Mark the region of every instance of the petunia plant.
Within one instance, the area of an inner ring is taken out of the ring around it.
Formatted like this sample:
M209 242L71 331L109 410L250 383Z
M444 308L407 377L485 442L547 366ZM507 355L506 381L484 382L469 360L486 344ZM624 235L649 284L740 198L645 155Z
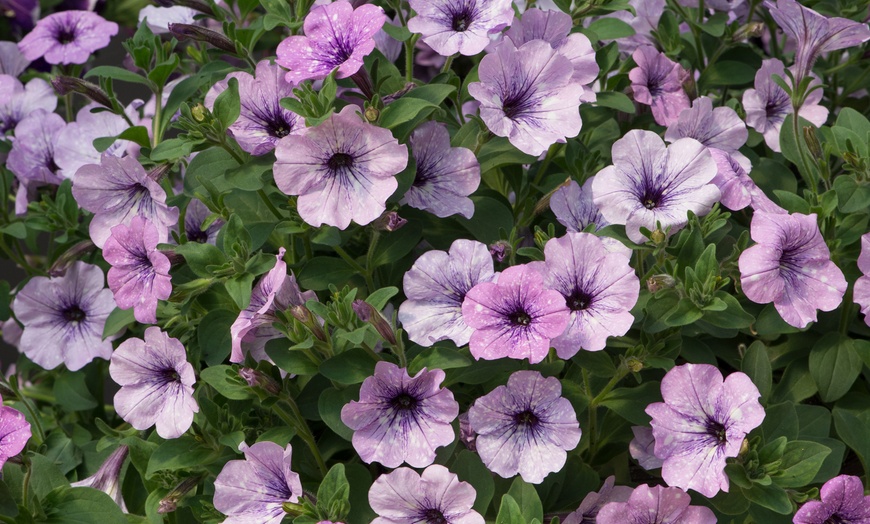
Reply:
M870 513L870 4L858 0L0 0L0 474L0 523L479 524L869 524Z

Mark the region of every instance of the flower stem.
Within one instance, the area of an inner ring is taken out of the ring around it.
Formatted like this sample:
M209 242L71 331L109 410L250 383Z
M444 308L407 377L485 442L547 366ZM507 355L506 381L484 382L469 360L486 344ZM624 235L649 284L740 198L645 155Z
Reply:
M280 404L275 404L272 408L276 413L283 420L289 425L297 430L300 438L305 442L315 459L322 475L325 477L328 470L321 454L317 446L316 441L310 429L301 414L294 400L287 395L282 395L284 401L290 407L292 414L287 412Z
M257 192L260 197L270 211L279 221L284 220L284 217L271 201L265 192L262 188L257 190Z

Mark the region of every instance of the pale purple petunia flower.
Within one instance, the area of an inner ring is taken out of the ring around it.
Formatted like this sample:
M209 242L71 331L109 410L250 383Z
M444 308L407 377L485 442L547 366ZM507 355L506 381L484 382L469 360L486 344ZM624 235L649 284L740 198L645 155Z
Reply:
M632 457L637 460L640 466L647 470L660 469L663 463L662 459L656 457L654 452L655 440L651 427L633 426L632 430L634 437L629 445L629 452Z
M295 98L292 85L284 79L285 72L277 65L271 64L269 60L263 60L257 64L255 76L243 71L230 73L225 79L218 82L206 93L205 106L212 110L217 96L227 89L229 78L236 78L238 82L241 108L240 117L228 128L228 133L236 139L242 149L253 155L263 155L273 150L280 139L290 134L298 133L305 125L304 119L280 105L280 100L284 98Z
M91 104L84 107L77 113L75 121L68 124L58 136L55 148L55 161L60 169L61 176L68 179L72 179L80 167L90 164L99 164L104 153L119 157L123 156L132 142L125 140L117 140L102 153L96 150L92 142L97 138L117 136L130 127L122 116L106 111L102 111L94 113L90 111L102 106ZM132 111L128 108L128 116ZM133 118L134 124L138 118Z
M598 351L604 349L607 337L624 335L632 326L635 317L629 312L637 301L640 287L639 280L630 264L630 258L623 253L609 251L600 238L590 233L577 233L569 232L563 237L550 239L544 247L545 262L533 262L534 267L543 274L545 287L560 292L570 312L570 320L564 332L551 341L560 359L570 359L582 349L589 351Z
M744 145L748 137L748 131L744 123L732 108L725 106L713 107L712 99L703 96L694 100L691 107L681 112L677 120L670 125L665 134L665 141L674 142L681 138L693 138L705 146L721 150L730 153L735 153L740 147Z
M111 229L111 234L103 247L103 257L112 266L108 272L108 283L118 306L123 309L133 308L135 320L142 323L157 323L156 313L158 300L167 300L172 292L171 279L169 274L170 264L168 257L156 248L160 240L158 229L146 218L135 215L128 225L120 224Z
M550 207L559 222L565 226L568 231L579 232L594 224L597 230L609 224L593 201L592 188L592 181L595 177L589 177L581 187L576 181L572 180L555 191L550 198Z
M3 40L0 44L0 74L16 77L26 70L31 61L24 56L19 49L17 43Z
M18 123L37 110L43 110L49 113L53 112L57 106L57 96L49 83L40 78L33 78L25 85L12 75L0 75L0 137L16 127Z
M283 449L278 444L268 441L262 441L249 446L243 443L238 447L245 455L245 460L232 460L226 463L215 480L214 507L229 517L223 521L228 524L280 524L286 515L282 505L286 502L297 503L303 491L299 475L291 470L292 449L290 443Z
M124 502L120 481L120 475L122 467L129 453L129 448L125 445L120 445L117 449L110 454L94 474L80 481L71 483L71 487L89 487L102 491L110 496L115 503L120 507L123 512L127 513L127 509Z
M38 276L31 279L17 294L11 308L24 327L18 349L35 363L46 369L52 369L63 363L72 371L80 369L95 358L108 359L112 353L112 340L101 340L106 320L115 307L111 291L105 288L103 272L99 267L76 261L62 277L52 278ZM45 341L55 341L51 345Z
M403 290L407 298L399 308L398 318L410 340L422 346L430 346L439 340L450 339L459 347L467 344L474 330L466 324L462 314L462 304L468 291L479 283L492 281L495 277L493 262L487 246L473 240L457 239L451 246L448 252L433 250L421 255L404 277Z
M539 363L547 356L552 340L562 334L569 324L571 315L564 298L559 292L544 287L544 277L533 266L521 265L508 268L498 276L497 281L480 283L467 292L462 308L463 319L474 330L469 341L470 351L475 358L489 360L507 357L519 359L528 358L531 364Z
M637 67L628 72L635 101L650 106L655 120L659 125L668 126L677 121L681 112L691 106L688 96L683 88L683 84L689 77L689 72L650 45L637 48L632 55Z
M420 474L409 468L403 467L377 478L369 490L369 502L371 507L379 517L373 520L370 524L417 524L432 523L455 524L484 524L484 518L472 508L476 498L476 491L470 483L459 481L458 476L441 465L431 465Z
M706 364L683 364L668 371L662 381L661 390L664 402L650 404L645 411L652 417L651 424L655 442L655 456L663 460L662 477L667 484L686 490L693 489L708 497L712 497L722 490L728 492L729 482L724 470L727 458L737 456L747 434L760 425L766 413L758 401L760 393L747 375L741 372L732 373L724 381L720 371L714 366Z
M132 338L125 341L112 354L109 370L111 377L122 388L114 395L114 406L119 416L138 430L144 430L156 425L157 434L164 439L176 439L189 429L199 408L193 396L193 386L195 379L193 366L186 360L186 351L181 342L165 333L154 325L145 330L144 339Z
M510 24L514 14L511 0L409 0L411 8L416 12L416 16L407 21L410 32L422 34L422 41L443 57L458 54L472 56L482 52L490 42L490 35L498 32Z
M13 408L2 405L2 398L0 398L0 469L8 459L19 454L25 447L31 436L31 426L22 413Z
M367 225L384 213L386 200L394 192L398 185L395 175L406 167L408 158L407 146L400 145L389 130L363 122L357 114L358 108L350 105L315 127L302 130L299 135L289 135L280 141L276 150L277 160L274 167L274 177L277 185L285 194L298 195L297 208L300 217L307 223L316 227L326 224L346 230L352 220L361 225Z
M459 406L450 390L439 387L445 377L444 371L437 369L429 370L423 369L411 378L406 369L385 361L379 361L375 368L374 375L364 381L361 388L359 401L352 401L343 407L341 414L342 422L354 431L352 443L360 458L367 463L378 462L387 467L394 468L406 462L413 467L426 467L434 461L437 448L451 444L456 439L451 423L458 416Z
M809 74L815 61L822 53L856 46L870 39L870 29L866 24L843 18L828 18L802 5L794 0L778 0L774 3L768 0L763 3L769 10L770 14L787 35L796 40L797 44L795 59L795 76L798 83Z
M136 216L146 218L157 229L159 242L166 242L169 237L169 228L178 222L179 208L166 206L166 193L158 183L150 178L140 163L133 157L120 158L104 153L99 164L83 165L77 172L73 183L72 192L79 206L95 214L89 226L90 237L96 246L102 248L111 234L112 228L120 224L129 225Z
M860 477L847 475L840 475L826 482L820 490L820 501L812 500L805 503L796 513L793 520L794 524L865 524L870 523L870 495L864 496L864 489Z
M592 186L594 203L598 206L605 219L614 224L624 224L629 238L640 245L647 239L640 231L641 226L655 232L658 222L664 232L670 227L672 233L687 224L687 212L691 211L697 215L705 215L720 198L720 190L711 182L717 173L717 166L706 147L694 139L688 138L679 139L667 148L658 134L643 130L632 130L614 144L612 150L613 164L603 169L595 176Z
M403 43L395 39L386 32L382 27L373 37L377 49L391 62L395 62L399 57L403 49ZM392 20L387 20L383 26L389 25L395 27L399 27L402 25L397 14Z
M861 305L861 313L865 315L865 323L870 324L870 232L861 237L861 251L857 262L859 270L864 274L856 280L853 293L855 303Z
M138 19L140 24L147 19L148 27L154 34L169 33L168 25L176 23L189 24L197 24L195 17L199 12L191 8L179 5L167 7L160 7L151 5L147 5L139 11Z
M610 502L626 502L634 490L626 486L615 486L615 476L609 476L605 481L601 488L598 492L591 492L586 495L578 509L567 516L562 522L564 524L595 524L597 515L602 507Z
M773 202L750 177L747 172L751 167L749 160L741 154L730 154L720 149L710 148L709 150L717 166L717 173L712 182L720 189L721 195L720 203L725 207L732 210L740 210L750 205L754 210L775 213L786 213L788 212Z
M847 283L841 270L832 262L830 252L820 232L816 214L780 214L755 211L751 224L751 238L757 243L741 254L738 262L741 275L741 286L747 298L756 303L763 304L772 302L782 318L792 326L802 328L817 320L817 310L832 311L840 305L847 287Z
M290 70L285 74L287 82L296 85L305 80L315 80L327 77L333 69L338 68L336 78L347 78L357 73L363 65L363 60L375 47L374 35L381 29L386 20L386 16L382 8L371 4L365 4L355 9L348 0L338 0L333 3L314 7L305 18L303 28L305 36L291 36L282 41L277 48L277 63Z
M114 35L118 34L118 24L111 22L92 12L72 10L50 14L37 22L36 27L21 40L18 47L29 61L43 58L50 64L84 64L94 51L106 47Z
M567 459L567 452L575 448L580 441L581 433L574 409L569 401L561 396L562 388L560 381L554 377L545 378L538 371L517 371L510 376L506 385L498 387L488 394L477 399L469 411L469 420L474 430L478 435L475 443L481 459L490 470L505 478L520 474L524 481L535 484L541 483L548 474L562 469Z
M689 495L680 489L672 487L640 485L636 488L626 502L609 502L599 512L595 523L600 524L716 524L717 520L712 510L703 506L690 506L691 500Z
M635 13L625 10L616 11L605 16L619 19L629 24L634 30L636 34L616 39L620 52L632 53L639 47L653 45L657 42L652 35L658 28L661 17L665 10L666 0L629 0L628 4L634 9Z
M286 310L293 306L304 305L309 299L316 299L315 293L311 291L301 292L293 274L287 275L287 265L283 260L285 250L282 246L276 256L276 264L257 284L252 291L251 300L247 308L241 312L230 328L232 343L231 362L240 363L244 361L246 353L250 353L256 361L270 360L265 352L265 344L270 340L285 336L271 325L277 321L277 312Z
M474 212L474 204L468 196L478 188L480 181L480 165L473 152L466 148L450 146L450 137L445 125L432 120L423 124L412 133L410 140L411 149L416 162L415 180L400 202L415 208L426 210L441 218L455 214L459 214L470 220Z
M57 138L66 125L62 117L39 108L15 126L16 139L13 143L7 159L7 168L15 174L19 182L19 186L16 197L16 214L23 215L27 210L28 203L36 193L36 188L45 185L58 185L62 182L54 157Z
M554 143L564 143L567 138L576 136L580 131L582 123L578 109L584 89L572 81L573 64L545 41L533 40L517 48L508 40L498 45L494 53L486 55L482 60L478 70L480 82L471 83L468 87L469 94L481 103L480 115L490 131L497 136L507 137L512 144L524 153L537 156L543 153Z
M189 202L185 211L184 220L184 229L187 240L191 242L209 243L216 246L216 241L219 231L225 223L223 219L217 218L210 223L207 227L203 228L204 222L213 214L204 203L197 199L193 199Z
M773 75L778 75L788 82L783 63L779 59L771 58L763 61L760 69L756 74L754 88L747 89L744 93L742 102L746 112L746 123L764 136L766 145L776 152L781 150L779 142L780 131L786 116L793 113L792 101L786 91L772 80ZM819 104L824 93L821 89L817 89L808 94L800 110L800 117L805 119L817 126L824 125L829 112L827 108ZM814 79L810 87L819 84L818 80Z

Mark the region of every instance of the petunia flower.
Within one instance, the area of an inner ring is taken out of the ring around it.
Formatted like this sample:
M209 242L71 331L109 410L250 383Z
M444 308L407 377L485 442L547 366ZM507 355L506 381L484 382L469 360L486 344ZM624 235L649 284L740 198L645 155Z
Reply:
M421 34L423 42L440 55L449 56L457 54L472 56L482 52L491 41L490 35L497 33L510 24L514 14L511 0L409 0L409 5L417 15L408 20L408 28L411 32Z
M562 388L558 378L550 377L546 378L536 371L517 371L510 376L506 385L499 386L488 394L477 399L469 410L469 420L473 429L478 435L475 442L478 453L484 464L492 471L506 479L519 473L525 482L540 484L548 474L562 469L567 459L567 453L578 445L581 433L574 409L569 401L561 396Z
M857 262L859 270L864 274L856 280L853 291L854 301L861 306L861 313L865 315L865 323L870 324L870 232L861 237L861 251Z
M176 439L189 429L199 408L193 396L193 386L195 379L193 366L186 360L186 351L181 342L165 333L154 325L145 330L144 339L130 338L119 345L112 355L109 368L110 376L122 388L114 395L114 406L119 416L138 430L144 430L156 425L157 434L164 439Z
M232 460L226 463L215 480L214 508L229 517L223 522L236 523L280 524L286 515L282 505L286 502L297 503L303 491L299 475L291 470L292 447L289 443L284 449L274 442L262 441L249 446L243 443L238 447L245 454L245 460Z
M218 218L212 221L207 227L203 229L204 223L212 213L204 203L197 199L192 199L187 206L184 217L184 230L186 239L191 242L209 243L216 246L216 240L219 232L225 223L224 219Z
M607 337L624 335L632 326L635 317L629 312L639 297L640 284L629 257L622 253L609 251L600 238L592 234L568 232L564 237L550 239L544 247L545 262L532 262L533 266L543 274L545 287L558 291L563 296L570 313L570 319L564 332L551 341L560 359L570 359L582 349L596 352L605 348Z
M467 345L473 331L466 323L462 314L462 304L468 291L479 283L492 281L496 276L493 267L493 261L486 246L473 240L458 239L453 242L448 252L433 250L421 255L403 278L403 289L407 299L399 308L398 318L410 340L422 346L429 347L439 340L450 339L458 346Z
M20 51L16 42L2 41L0 44L0 75L7 75L16 77L26 70L31 61L26 58ZM0 2L1 7L3 2Z
M681 112L678 118L666 129L665 140L669 142L674 142L681 138L693 138L705 146L723 151L730 154L737 152L740 147L744 145L748 137L748 131L744 123L733 109L726 106L714 107L711 98L703 96L694 100L691 107Z
M609 476L605 481L601 488L598 492L591 492L586 495L578 509L568 515L563 522L563 524L595 524L597 516L603 506L610 502L626 502L633 492L632 488L625 486L615 486L615 476Z
M406 370L384 360L376 364L374 375L365 380L361 388L359 401L352 401L343 407L341 415L342 422L354 431L352 443L360 458L366 463L377 462L393 469L405 462L414 467L426 467L434 461L437 448L451 444L456 439L451 423L458 416L459 406L449 389L439 387L446 375L441 369L422 370L411 378Z
M643 130L632 130L614 143L612 150L613 164L600 171L592 182L593 200L606 220L614 224L625 224L628 238L637 243L644 243L646 238L640 231L641 226L655 232L658 223L664 232L670 227L672 233L687 224L687 211L700 215L706 214L720 197L720 190L711 182L717 173L717 167L710 154L702 144L691 138L679 139L667 148L658 134Z
M206 93L205 104L211 110L218 95L227 89L229 78L236 78L238 82L241 108L239 118L228 128L228 133L236 139L242 149L253 155L263 155L273 150L281 138L298 132L305 127L304 119L280 105L282 98L295 98L292 85L284 79L284 71L277 65L271 64L269 60L262 60L257 64L255 76L243 71L230 73L225 79L218 82Z
M5 464L8 459L21 453L32 435L31 430L31 426L23 414L14 408L2 405L2 398L0 398L0 469Z
M379 517L373 520L370 524L414 524L433 523L456 524L484 524L484 518L477 512L472 509L476 496L476 491L470 483L459 481L456 474L450 472L445 466L435 464L428 467L420 474L409 468L403 467L378 477L370 488L368 497L370 506Z
M114 227L120 224L130 225L135 216L147 219L157 231L159 242L166 242L169 237L169 229L178 222L179 210L175 207L169 207L165 204L166 194L161 185L151 179L140 163L133 157L119 158L109 154L103 154L99 164L90 164L82 166L77 172L73 183L72 192L79 206L95 214L89 226L90 237L96 246L102 248L106 243Z
M832 311L840 305L847 287L847 283L842 272L831 260L830 252L820 233L815 214L781 214L756 211L753 215L751 225L751 238L757 243L741 254L738 262L741 275L741 286L748 299L756 303L763 304L772 302L782 318L792 326L802 328L817 320L817 310Z
M805 503L796 513L793 520L794 524L827 524L831 523L846 524L864 524L870 521L870 495L864 495L864 488L859 477L847 475L840 475L827 481L820 490L821 501L811 500Z
M490 131L497 136L507 137L512 144L524 153L537 156L543 153L554 143L564 143L567 138L576 136L580 131L582 123L578 109L583 93L583 87L572 80L574 68L572 63L545 41L533 40L517 48L509 40L499 44L494 52L485 56L480 63L478 71L480 81L469 84L468 89L470 95L481 103L480 115Z
M403 43L395 39L386 32L382 27L373 37L377 49L386 57L389 62L395 62L399 57L403 49ZM389 25L395 27L402 27L398 14L391 19L385 22L384 26Z
M169 24L179 23L186 24L194 24L198 21L194 18L200 13L191 8L180 5L175 5L167 7L162 7L150 5L146 5L139 10L138 20L140 24L147 21L148 28L155 34L169 33Z
M691 500L689 495L680 489L672 487L642 485L635 488L628 500L624 502L611 502L607 504L599 511L596 524L663 524L716 524L717 520L715 515L711 509L703 506L690 506Z
M125 140L117 140L101 153L94 147L93 142L96 138L117 136L130 127L127 122L122 116L106 111L95 112L90 111L101 106L91 104L84 107L77 113L75 121L69 123L58 136L55 148L55 161L59 168L62 176L71 180L82 166L92 164L99 164L103 155L108 154L118 157L122 157L133 142ZM132 113L132 107L128 107L128 115Z
M656 457L654 452L655 444L655 439L651 428L640 426L632 426L632 430L634 437L629 445L629 452L632 458L638 461L639 465L647 470L660 469L663 463L662 459Z
M779 59L771 58L763 61L761 67L756 74L754 88L747 89L744 93L742 101L746 114L746 123L764 136L766 145L776 152L781 151L779 138L781 128L786 116L793 113L792 101L786 91L772 80L773 75L778 75L788 82L783 63ZM805 119L817 126L823 125L827 118L829 110L820 104L823 93L821 89L816 89L809 93L800 109L800 117ZM815 78L810 87L817 85L819 81Z
M712 497L722 490L728 492L729 482L724 470L727 457L737 457L747 433L760 425L766 413L758 401L760 393L747 375L741 372L732 373L724 381L720 371L714 366L706 364L683 364L668 371L662 381L661 390L664 402L650 404L645 410L652 418L651 423L655 444L655 456L662 460L662 477L667 484L686 490L693 489L707 497Z
M352 221L366 226L386 210L385 202L398 186L395 176L406 167L408 158L407 147L399 144L390 131L364 122L357 115L358 109L351 104L317 126L302 130L299 134L289 135L280 141L276 150L277 161L274 166L274 179L280 190L289 195L298 195L297 208L300 217L307 223L316 227L326 224L345 230Z
M690 107L689 97L683 88L683 83L689 78L689 72L660 52L653 47L647 45L636 48L632 56L637 66L629 72L634 99L639 103L650 106L656 123L667 127L677 120L682 111Z
M59 185L63 180L58 174L59 169L54 160L56 139L66 124L61 116L39 108L15 126L15 134L17 138L13 143L7 159L7 168L15 175L19 182L19 187L16 199L16 214L23 215L27 210L27 205L35 193L36 188L45 185Z
M634 9L634 14L626 9L610 13L604 16L620 19L630 25L635 30L633 35L616 39L617 44L620 51L628 54L633 53L638 47L654 45L656 41L653 34L658 28L661 17L665 10L666 0L629 0L628 4Z
M387 18L382 8L371 4L365 4L355 9L348 0L338 0L330 4L314 6L305 18L303 28L304 36L289 36L278 45L276 63L289 70L286 74L287 82L296 85L305 80L314 80L326 78L337 67L336 79L347 78L357 73L363 64L363 58L372 52L375 47L374 35L382 28Z
M155 248L161 239L158 230L146 217L134 216L128 225L120 224L112 228L110 236L103 247L103 258L112 266L108 272L108 283L118 306L123 309L133 308L135 320L142 323L156 323L157 300L167 300L171 294L170 262L167 256Z
M29 115L39 110L43 110L48 113L52 113L57 108L57 96L49 83L40 78L34 78L28 81L26 85L13 76L7 75L0 75L0 136L12 130Z
M12 310L24 327L18 349L35 363L46 369L52 369L63 363L72 371L79 370L95 358L108 359L112 353L111 339L103 340L102 336L106 321L115 306L111 291L105 288L103 272L99 267L76 261L62 277L52 278L38 276L30 279L16 296L12 304Z
M587 227L593 224L599 229L609 224L593 201L592 188L592 181L595 177L589 177L581 187L574 179L559 188L551 195L549 204L558 221L566 227L568 231L575 232L583 231Z
M257 284L253 289L249 306L241 312L230 329L232 343L231 362L240 363L244 361L247 352L257 361L270 360L264 350L267 341L284 336L272 324L278 320L277 313L298 305L303 305L309 300L317 298L313 291L301 292L293 274L287 275L287 265L283 260L285 250L282 246L276 256L276 264Z
M118 34L118 24L106 20L95 13L88 11L71 10L53 13L38 21L35 28L19 42L19 48L27 59L32 61L42 57L50 64L85 64L93 52L107 46L113 36Z
M466 148L450 146L450 137L445 125L434 121L430 121L423 124L412 133L410 140L411 150L416 162L416 172L414 181L400 202L415 208L426 210L441 218L455 214L459 214L470 220L474 212L474 205L469 197L480 185L480 165L473 152Z
M127 513L127 509L125 505L121 489L120 476L122 467L129 453L129 448L125 445L120 445L117 449L110 454L103 463L93 475L80 481L71 483L71 487L89 487L102 491L110 496L123 512Z

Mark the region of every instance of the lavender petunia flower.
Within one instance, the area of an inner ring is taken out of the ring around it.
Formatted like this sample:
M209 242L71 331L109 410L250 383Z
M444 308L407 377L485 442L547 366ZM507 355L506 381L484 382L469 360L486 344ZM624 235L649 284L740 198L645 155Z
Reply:
M395 62L399 57L403 49L403 43L395 39L386 32L382 27L373 37L377 49L391 62ZM392 20L387 20L383 26L389 25L395 27L401 27L401 23L397 14Z
M203 226L205 222L212 213L204 203L197 199L192 199L189 203L185 211L184 224L185 237L191 242L209 243L216 246L216 241L219 231L225 223L224 219L218 218L213 221L203 230Z
M8 153L7 168L15 174L19 182L19 187L16 198L16 214L21 215L26 214L28 202L35 196L36 188L45 185L58 185L63 181L58 172L58 167L54 160L56 140L66 124L61 116L39 109L32 113L15 127L16 140L12 144L12 150Z
M16 296L11 308L24 327L18 349L35 363L46 369L52 369L63 363L72 371L80 369L95 358L108 359L112 353L112 340L101 340L106 320L115 307L110 291L104 287L104 275L99 267L75 261L63 277L51 278L38 276L31 279ZM53 344L45 343L53 340Z
M103 257L112 266L108 272L108 283L118 306L123 309L133 308L135 320L142 323L156 323L157 301L168 299L172 291L171 278L169 274L170 262L166 255L156 249L156 245L161 242L158 230L147 218L135 215L128 225L120 224L112 228L110 236L103 247Z
M26 70L30 62L21 52L15 42L3 41L0 44L0 75L7 75L16 77Z
M355 9L348 0L338 0L333 3L314 7L305 18L303 27L305 36L291 36L282 41L277 48L277 63L290 70L285 74L287 82L296 85L305 80L315 80L327 77L333 69L338 68L336 78L347 78L357 73L363 64L363 60L375 47L374 35L381 29L387 18L382 8L371 4L365 4Z
M94 12L71 10L51 14L38 21L35 28L23 38L19 44L19 48L26 58L32 61L42 57L50 64L85 64L93 52L106 47L119 30L118 24L106 20Z
M758 401L760 393L747 375L741 372L732 373L724 381L721 373L716 367L706 364L683 364L668 371L662 381L661 388L664 402L650 404L645 411L652 417L651 424L655 442L655 456L663 460L662 477L667 484L684 490L693 489L708 497L712 497L722 490L728 492L729 482L724 470L727 457L737 457L747 433L760 425L766 413Z
M470 220L474 212L474 204L468 196L476 190L480 183L480 165L473 152L466 148L450 146L450 137L445 125L432 120L417 128L412 134L410 140L411 149L416 162L416 172L414 182L405 194L401 202L414 208L426 210L442 218L455 214L459 214Z
M292 449L290 443L283 449L273 442L263 441L254 444L250 447L243 443L238 447L245 455L245 460L232 460L226 463L215 480L214 507L229 517L223 522L239 524L247 523L270 524L280 524L286 515L282 504L286 502L296 503L303 492L299 475L291 470Z
M560 359L570 359L582 349L589 351L598 351L604 349L607 337L624 335L632 326L635 317L629 312L638 299L640 286L638 277L630 264L630 258L622 253L609 251L600 238L592 234L568 232L564 237L550 239L544 247L545 261L532 263L544 276L545 287L560 292L570 312L570 320L565 331L551 341Z
M642 226L654 232L659 222L663 232L670 228L672 233L687 224L687 212L691 211L698 215L706 214L720 197L720 190L711 182L717 173L717 167L707 149L696 140L689 138L680 139L667 147L658 135L650 131L632 130L614 144L612 149L613 165L605 168L596 175L592 184L593 200L600 210L605 219L615 224L625 224L628 237L636 243L643 243L647 238L639 231Z
M127 509L124 502L120 482L120 472L129 452L129 448L125 445L120 445L115 451L111 453L99 468L95 474L80 481L71 483L71 487L90 487L104 492L110 496L123 512L127 513Z
M739 262L742 290L751 301L761 304L772 302L782 318L792 326L802 328L817 320L817 310L832 311L840 305L847 287L847 283L842 272L831 260L830 252L820 233L816 214L779 214L756 211L753 215L751 226L751 238L757 243L740 254Z
M117 140L102 153L96 150L92 142L98 138L116 136L128 129L129 125L123 117L107 111L92 113L91 110L100 107L94 103L82 108L77 114L75 122L69 123L58 136L55 148L55 161L59 168L62 176L71 180L82 166L90 164L99 164L103 155L108 154L119 157L123 155L132 142L125 140Z
M660 469L663 464L662 459L656 457L654 452L655 440L651 427L633 426L632 430L634 437L629 445L629 452L632 457L637 460L640 466L647 470Z
M566 306L564 297L558 292L544 287L544 277L532 266L522 265L508 268L498 276L497 281L479 283L467 292L462 308L463 319L474 330L469 341L470 352L477 359L496 359L506 357L521 359L528 358L532 365L541 362L548 353L552 340L564 332L570 321L570 311Z
M403 289L407 299L399 308L398 318L411 341L427 347L441 340L450 339L459 347L467 344L474 330L466 324L462 314L462 304L468 291L479 283L492 281L495 277L492 258L487 247L483 244L472 240L458 239L451 246L448 252L433 250L421 255L404 277Z
M793 520L794 524L827 524L831 523L844 524L863 524L870 523L870 495L864 496L864 488L859 477L847 475L840 475L826 482L820 490L821 501L812 500L805 503L796 513Z
M140 163L133 157L119 158L109 154L103 154L99 165L91 164L83 166L77 171L72 188L73 196L81 207L95 214L90 224L89 231L93 243L101 248L105 245L114 227L120 224L130 225L134 217L141 217L146 219L157 229L159 242L166 242L169 237L169 228L178 222L179 210L175 207L170 208L165 205L166 193L160 185L150 178Z
M843 18L828 18L802 5L794 0L778 0L774 3L768 0L763 3L769 10L770 14L785 33L796 40L797 46L795 57L795 76L797 82L809 75L814 62L822 53L856 46L870 39L870 29L866 24Z
M365 463L378 462L387 467L394 468L406 462L413 467L426 467L434 461L437 448L451 444L456 439L451 423L458 416L459 406L449 389L439 387L446 375L441 369L422 370L411 378L406 369L381 360L375 367L374 375L364 381L360 391L360 401L350 401L341 411L342 422L354 431L352 441L354 448Z
M599 512L595 523L600 524L716 524L717 520L712 510L703 506L690 506L691 500L689 495L680 489L671 487L641 485L636 488L626 502L609 502Z
M744 93L742 101L746 112L746 123L764 136L767 146L776 152L780 151L779 137L781 128L786 116L793 113L792 101L786 91L773 81L772 76L777 75L788 81L783 63L777 59L763 60L761 67L757 73L755 79L754 89L747 89ZM823 94L821 89L817 89L808 94L800 110L800 117L805 119L817 126L824 125L828 115L828 109L819 104ZM819 82L815 79L810 86L816 86Z
M298 195L297 208L300 217L307 223L316 227L326 224L346 230L352 220L361 225L367 225L384 213L386 200L394 192L398 185L395 175L406 167L408 158L407 146L399 144L390 131L364 122L359 117L355 106L350 105L317 126L304 129L297 135L289 135L280 141L276 150L277 160L274 167L274 176L277 186L287 195Z
M629 0L628 4L634 9L634 14L626 10L616 11L605 16L619 19L629 24L635 31L634 35L616 39L620 52L632 53L639 47L653 45L657 42L652 33L657 30L662 15L665 11L666 0Z
M631 87L635 101L650 106L656 122L661 125L668 126L677 121L681 112L690 107L689 98L683 88L683 84L689 77L690 73L651 46L637 47L632 56L637 66L629 72Z
M212 110L217 96L226 89L230 78L236 78L239 84L241 110L239 118L229 127L228 133L236 139L242 149L253 155L263 155L273 150L280 139L290 134L295 134L305 127L304 119L281 106L280 100L284 98L295 98L292 85L283 78L285 72L277 65L273 65L266 59L257 64L255 77L244 71L230 73L226 78L213 86L205 96L205 105Z
M513 12L511 0L409 0L410 6L417 14L407 22L410 32L422 34L422 41L443 57L458 54L472 56L482 52L490 42L490 35L498 32L511 23Z
M615 476L610 476L605 481L601 488L598 492L591 492L586 495L578 509L567 516L562 524L595 524L597 515L603 506L610 502L626 502L633 492L632 488L625 486L615 486Z
M373 520L370 524L414 524L433 523L456 524L484 524L484 518L477 512L472 509L476 496L476 492L472 485L466 482L459 481L458 477L442 465L431 465L420 474L409 468L403 467L377 478L369 490L369 502L371 507L379 517Z
M728 209L737 210L750 206L755 210L773 213L786 213L788 212L776 204L761 190L749 176L747 172L751 167L748 159L739 153L733 155L719 149L711 148L709 150L717 166L717 173L712 182L720 189L721 195L720 203Z
M672 123L668 128L665 135L665 141L674 142L681 138L693 138L705 146L721 150L727 153L735 153L740 147L744 145L748 137L747 127L734 110L726 106L714 107L711 98L703 96L694 100L691 107L681 112L677 120Z
M49 113L53 112L57 105L57 96L49 83L39 78L32 79L25 85L12 75L0 75L0 136L15 128L19 122L36 111L43 110Z
M2 398L0 398L0 469L8 459L21 453L32 435L31 430L31 426L22 413L13 408L2 405Z
M147 5L139 11L138 19L140 24L147 20L147 25L154 34L169 33L168 25L176 23L189 24L197 24L195 17L199 12L195 10L181 5L175 5L167 7L162 7Z
M189 429L199 408L193 396L193 386L195 379L193 366L186 360L186 351L181 342L165 333L154 325L145 330L144 339L132 338L121 343L112 355L109 369L111 377L122 388L114 395L114 405L119 416L138 430L144 430L156 425L157 434L164 439L176 439Z
M525 482L540 484L548 474L560 470L567 460L567 453L578 445L581 433L574 409L569 401L561 396L562 388L558 379L553 377L544 378L538 371L517 371L510 376L506 385L498 387L488 394L476 400L469 411L469 421L477 434L476 447L483 462L490 470L505 478L520 474Z
M854 301L861 306L861 313L865 315L865 321L870 327L870 232L861 237L861 251L857 262L859 270L864 274L856 280L853 291Z
M584 182L582 188L574 179L556 190L550 198L550 207L557 219L561 223L571 232L580 232L593 224L599 229L609 224L593 201L592 188L592 181L595 177L591 177Z
M258 283L253 290L249 306L241 312L230 328L232 343L231 362L238 363L245 361L245 353L250 353L256 361L267 360L271 361L265 352L265 344L270 340L284 336L271 325L277 321L277 312L286 310L293 306L302 305L309 300L317 298L313 291L301 292L294 275L287 275L287 265L283 260L285 250L282 246L276 256L276 264Z

